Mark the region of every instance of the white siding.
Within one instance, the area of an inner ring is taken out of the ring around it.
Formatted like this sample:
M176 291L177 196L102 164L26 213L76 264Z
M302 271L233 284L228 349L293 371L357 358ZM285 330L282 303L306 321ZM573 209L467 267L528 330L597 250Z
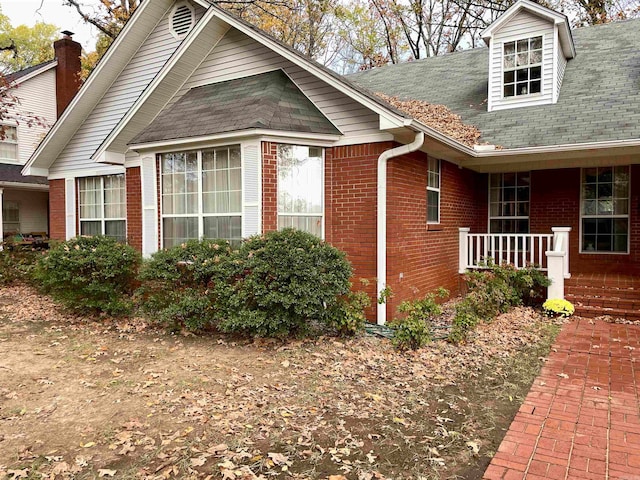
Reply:
M521 11L494 34L491 45L491 58L489 86L490 104L492 110L553 103L554 53L554 27L553 22L541 18L527 11ZM506 42L541 35L543 36L542 94L502 99L502 80L503 74L502 61L503 44Z
M23 82L11 92L20 100L19 113L30 115L35 115L43 118L48 126L45 127L35 124L30 127L24 122L20 122L17 128L19 161L23 165L29 158L50 127L56 121L55 74L55 68L50 69Z
M556 79L556 97L553 102L557 102L561 92L561 87L564 74L567 63L566 59L562 53L562 49L558 47L558 53L556 71L557 72Z
M100 165L89 159L106 137L122 118L176 49L180 42L171 35L169 28L169 18L170 8L153 31L142 44L131 60L71 139L50 169L50 178L59 178L66 171L90 170L94 175L100 173ZM202 16L203 9L199 7L196 11L197 20Z
M38 232L48 232L48 192L17 190L4 188L3 201L12 201L18 203L19 212L20 230L23 233Z
M327 84L236 29L231 29L203 62L172 101L173 103L189 89L198 86L249 76L282 68L304 93L320 110L328 118L347 136L369 135L379 133L379 120L377 115Z

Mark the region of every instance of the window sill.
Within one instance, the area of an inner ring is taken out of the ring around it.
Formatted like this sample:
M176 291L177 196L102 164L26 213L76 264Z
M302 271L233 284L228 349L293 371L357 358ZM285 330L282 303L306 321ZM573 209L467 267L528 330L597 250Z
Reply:
M629 255L630 253L629 251L623 252L616 252L596 251L580 251L579 254L584 255Z
M441 224L427 224L427 231L440 231L444 230L444 226Z

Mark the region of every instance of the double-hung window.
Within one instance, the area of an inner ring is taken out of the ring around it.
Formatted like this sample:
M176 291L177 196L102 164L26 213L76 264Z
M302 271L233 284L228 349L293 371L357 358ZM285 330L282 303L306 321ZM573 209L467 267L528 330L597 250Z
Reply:
M2 125L0 133L0 161L9 161L14 162L18 161L18 150L17 131L17 127L9 125Z
M489 223L490 233L529 233L530 172L519 172L517 173L504 173L490 174L489 203Z
M242 235L242 184L240 147L236 145L195 151L166 153L161 155L161 179L163 247L168 248L182 243L190 239L206 238L228 240L235 243L240 242Z
M280 144L278 148L278 229L290 227L306 231L319 237L323 237L323 187L324 169L322 148L314 147Z
M428 172L427 195L427 224L436 224L440 223L440 195L441 173L441 164L440 160L429 157L428 162Z
M4 200L2 206L2 216L3 230L5 234L13 232L20 232L19 204L15 201L8 200Z
M538 93L541 93L542 62L542 36L528 38L504 43L503 48L503 94L504 98Z
M104 235L122 241L126 240L126 205L125 178L123 174L96 177L78 178L80 233L87 236Z
M629 223L629 167L625 166L610 167L586 168L582 170L581 207L581 252L607 252L628 253Z

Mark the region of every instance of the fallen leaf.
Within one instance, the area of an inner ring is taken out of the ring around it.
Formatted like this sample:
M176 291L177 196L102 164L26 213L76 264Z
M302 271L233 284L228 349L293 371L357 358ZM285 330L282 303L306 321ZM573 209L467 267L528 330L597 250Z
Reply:
M98 476L101 477L114 477L117 472L117 470L103 469L99 469L98 472Z

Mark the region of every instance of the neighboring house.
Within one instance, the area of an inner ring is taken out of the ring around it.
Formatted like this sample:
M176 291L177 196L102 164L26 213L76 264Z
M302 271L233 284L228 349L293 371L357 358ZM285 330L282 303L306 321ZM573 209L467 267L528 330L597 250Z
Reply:
M15 108L11 108L7 117L1 121L5 134L0 142L0 239L18 234L27 235L33 233L48 234L48 181L46 176L22 176L21 170L49 129L68 104L79 88L80 57L81 45L66 35L54 43L56 59L10 74L6 78L11 88L11 94L21 102ZM29 127L24 119L34 120L35 116L39 120Z
M606 271L624 274L640 270L640 85L640 21L630 21L572 31L565 16L525 0L520 0L483 33L489 47L364 72L344 79L205 0L154 0L143 2L69 107L25 166L23 174L49 176L51 197L50 218L51 236L62 239L81 234L104 234L127 240L146 255L192 238L218 237L236 241L249 235L289 226L308 230L346 251L358 278L376 279L369 288L372 297L389 285L395 296L387 303L376 306L379 323L394 315L398 303L443 286L457 292L460 284L459 273L489 256L518 263L535 262L550 270L556 295L564 295L563 280L575 274ZM480 145L468 145L391 106L371 92L378 92L445 105L481 130Z

